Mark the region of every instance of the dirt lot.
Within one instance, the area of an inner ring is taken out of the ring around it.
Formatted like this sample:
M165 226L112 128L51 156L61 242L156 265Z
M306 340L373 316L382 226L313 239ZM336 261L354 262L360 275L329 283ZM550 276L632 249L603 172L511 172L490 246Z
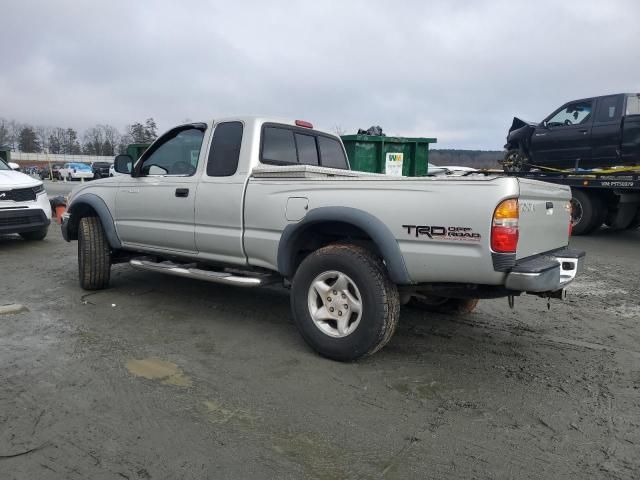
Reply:
M77 287L76 244L66 244L55 227L44 242L26 243L18 237L0 237L0 304L23 304L27 311L0 314L0 479L26 479L383 478L637 478L640 474L640 255L640 231L613 234L605 231L590 237L573 239L573 246L588 250L588 267L564 304L555 300L547 311L546 301L532 297L516 299L516 310L509 311L506 300L483 301L475 313L465 317L430 315L404 308L399 329L389 345L375 356L355 364L341 364L321 359L307 348L291 322L287 291L277 288L249 291L115 267L110 290L88 294Z

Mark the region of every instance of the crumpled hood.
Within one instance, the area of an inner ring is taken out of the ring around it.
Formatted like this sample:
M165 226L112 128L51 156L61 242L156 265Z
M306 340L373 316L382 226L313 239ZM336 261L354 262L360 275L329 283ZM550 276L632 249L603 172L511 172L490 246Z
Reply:
M42 182L20 172L9 170L0 170L0 190L19 188L33 187L41 184Z
M514 117L509 132L519 129L525 126L530 126L534 127L538 125L538 123L524 120L517 117Z

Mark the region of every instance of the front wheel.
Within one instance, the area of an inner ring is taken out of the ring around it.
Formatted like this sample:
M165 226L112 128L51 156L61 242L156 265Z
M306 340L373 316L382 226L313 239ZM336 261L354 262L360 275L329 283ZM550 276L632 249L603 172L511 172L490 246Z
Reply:
M376 352L390 340L398 323L400 306L397 288L391 281L381 260L363 247L346 244L333 244L315 251L303 260L294 277L292 284L291 304L294 320L305 341L322 356L339 361L353 361Z
M80 220L78 232L78 255L79 277L80 285L83 289L90 290L102 289L108 287L110 278L111 258L111 250L99 218L97 217L85 217Z

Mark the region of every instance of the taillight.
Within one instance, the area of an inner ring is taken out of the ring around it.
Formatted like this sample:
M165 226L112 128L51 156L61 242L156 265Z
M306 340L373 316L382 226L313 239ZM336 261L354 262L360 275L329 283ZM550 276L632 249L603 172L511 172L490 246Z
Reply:
M568 235L570 238L572 234L573 224L573 217L572 213L573 207L571 202L567 202L566 206L565 207L568 212L569 216Z
M517 199L507 199L500 203L495 210L492 223L491 236L491 248L494 252L503 253L514 253L516 252L519 235L519 230L518 226L519 218L519 209Z
M307 128L313 128L313 126L310 122L302 120L296 120L295 123L297 126Z

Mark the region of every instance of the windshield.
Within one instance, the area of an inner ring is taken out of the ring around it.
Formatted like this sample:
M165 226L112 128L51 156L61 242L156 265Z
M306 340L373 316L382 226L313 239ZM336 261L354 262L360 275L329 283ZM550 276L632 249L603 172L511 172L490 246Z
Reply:
M2 160L0 160L0 170L11 170L9 166Z
M70 167L75 169L78 170L90 170L91 168L91 167L85 164L81 164L75 163L74 164L70 164Z

